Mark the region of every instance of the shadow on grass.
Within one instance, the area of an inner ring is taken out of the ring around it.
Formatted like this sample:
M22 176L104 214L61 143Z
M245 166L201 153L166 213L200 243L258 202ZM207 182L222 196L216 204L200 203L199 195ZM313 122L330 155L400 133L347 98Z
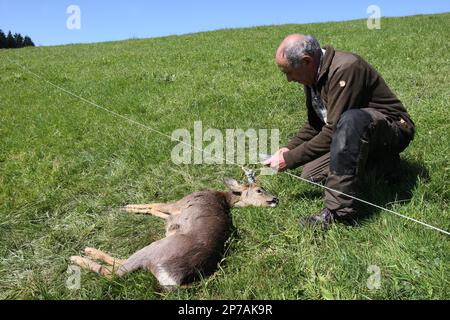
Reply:
M427 169L423 163L413 160L407 160L401 159L399 165L394 174L387 179L380 170L374 169L369 171L362 181L362 187L364 191L361 198L384 208L388 208L393 204L399 203L406 204L410 201L413 195L413 190L416 188L418 181L429 181L430 177ZM366 204L361 204L358 215L352 224L356 226L364 224L364 222L373 216L379 214L382 210Z
M429 173L423 163L413 160L407 160L401 159L397 168L386 179L386 174L379 168L372 168L367 170L367 174L363 177L362 184L363 193L360 196L362 199L382 207L386 208L395 203L408 203L412 197L413 192L419 180L424 181L429 181ZM377 214L382 210L366 204L362 203L359 206L358 215L355 219L344 223L349 225L356 226L361 225L372 216ZM293 196L293 200L302 200L306 199L313 200L324 199L324 191L316 188L303 191Z

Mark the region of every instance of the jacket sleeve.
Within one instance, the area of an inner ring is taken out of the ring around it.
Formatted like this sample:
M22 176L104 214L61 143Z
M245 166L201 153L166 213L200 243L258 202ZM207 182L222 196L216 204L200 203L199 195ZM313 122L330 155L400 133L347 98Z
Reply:
M306 122L303 127L299 130L296 136L292 138L289 142L285 147L289 149L290 150L294 149L302 144L307 141L311 140L314 136L318 134L320 132L315 129L307 122Z
M331 139L341 115L346 109L356 107L360 108L364 105L365 79L365 68L357 62L347 66L342 67L334 72L334 74L330 76L329 81L327 108L327 122L319 133L310 140L303 143L283 154L286 165L289 170L305 164L321 156L330 151Z

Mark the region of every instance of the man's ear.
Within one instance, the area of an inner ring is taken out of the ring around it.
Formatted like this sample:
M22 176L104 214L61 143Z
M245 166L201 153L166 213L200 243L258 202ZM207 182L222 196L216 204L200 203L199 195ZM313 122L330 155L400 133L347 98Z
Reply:
M235 192L242 192L245 190L245 186L241 184L240 184L235 180L231 178L225 177L224 180L225 185L232 191Z
M304 65L308 65L313 62L313 61L312 57L311 57L307 55L303 56L301 59L301 63Z

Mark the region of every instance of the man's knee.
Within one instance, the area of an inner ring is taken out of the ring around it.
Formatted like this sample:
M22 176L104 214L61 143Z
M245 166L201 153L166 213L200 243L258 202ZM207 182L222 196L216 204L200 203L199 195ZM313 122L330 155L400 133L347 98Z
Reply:
M372 121L371 116L366 112L360 109L350 109L342 114L338 122L335 133L332 138L331 148L330 146L331 157L330 168L333 174L355 174L358 165L358 161L360 157L363 141L366 137L368 129Z
M329 173L330 154L328 153L306 164L303 169L301 176L302 178L307 179L314 182L320 183L324 182L327 177Z
M328 170L324 170L315 172L310 170L306 170L304 169L301 174L301 178L312 181L313 182L320 183L324 183L326 179L328 176Z

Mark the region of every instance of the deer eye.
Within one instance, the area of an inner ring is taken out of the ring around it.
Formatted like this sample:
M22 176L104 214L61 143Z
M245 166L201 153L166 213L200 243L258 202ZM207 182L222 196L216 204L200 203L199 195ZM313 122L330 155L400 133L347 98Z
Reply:
M258 193L262 193L262 190L260 189L256 189L257 194Z

